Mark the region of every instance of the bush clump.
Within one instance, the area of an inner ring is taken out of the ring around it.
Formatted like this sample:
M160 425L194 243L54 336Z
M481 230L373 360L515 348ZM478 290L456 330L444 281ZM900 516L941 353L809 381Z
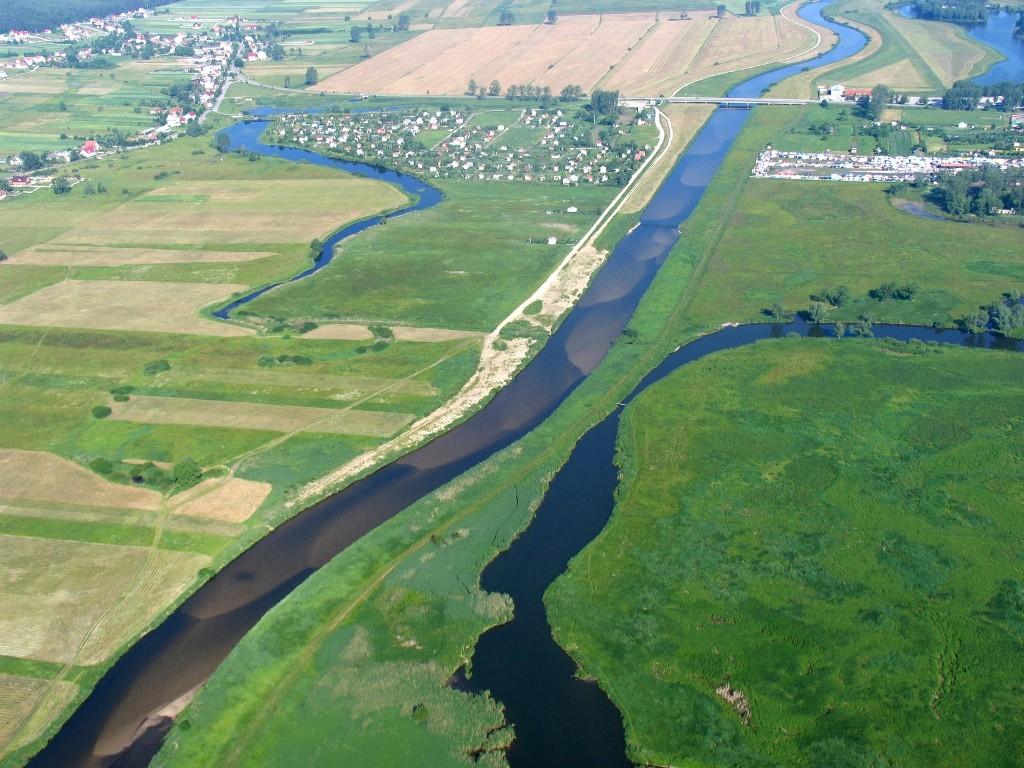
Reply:
M111 408L105 405L99 405L92 408L91 412L93 417L97 419L103 419L111 415L112 411Z
M171 370L171 364L165 359L147 362L142 369L145 375L153 376L166 371Z
M179 488L186 488L196 484L202 477L202 468L194 459L186 457L175 464L172 471L172 480L175 486Z

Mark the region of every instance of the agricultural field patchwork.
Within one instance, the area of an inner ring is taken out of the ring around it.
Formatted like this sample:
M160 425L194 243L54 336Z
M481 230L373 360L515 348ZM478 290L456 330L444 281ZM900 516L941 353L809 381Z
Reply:
M348 222L407 204L407 196L390 185L321 168L219 153L202 137L71 164L93 189L57 196L47 191L5 200L0 211L0 247L10 257L0 265L0 418L5 427L0 442L0 546L5 567L0 646L0 753L27 746L84 695L111 659L209 569L231 556L258 532L287 515L286 502L300 487L387 440L411 421L443 404L474 372L479 358L480 337L432 325L385 334L376 317L364 319L359 339L302 337L317 327L276 316L259 327L216 320L204 312L243 290L292 275L309 264L310 243Z
M618 460L625 477L611 522L549 591L547 601L556 638L604 688L623 713L631 759L642 764L887 764L1012 764L1021 753L1024 727L1017 701L1022 654L1021 571L1017 543L1024 532L1017 511L1024 489L1014 456L1020 453L1024 363L1018 354L919 344L804 339L763 342L692 362L646 392L627 410L620 431Z
M133 134L154 126L154 116L150 114L151 105L163 102L166 98L164 91L174 85L188 84L188 77L173 60L126 61L109 70L42 68L10 76L0 83L0 110L4 117L0 130L0 158L23 151L44 152L57 150L93 136L117 130L127 134Z

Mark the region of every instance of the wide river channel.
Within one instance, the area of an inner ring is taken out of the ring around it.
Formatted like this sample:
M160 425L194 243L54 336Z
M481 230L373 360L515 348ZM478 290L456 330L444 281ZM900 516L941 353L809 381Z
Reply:
M57 768L148 765L170 722L152 716L205 681L242 638L267 611L349 544L419 499L527 433L549 415L598 364L618 337L679 236L678 227L693 211L750 114L747 109L718 109L690 144L644 212L639 225L619 243L583 297L536 357L478 413L447 433L287 521L233 561L115 663L78 710L29 765ZM529 530L484 572L483 586L511 593L516 603L516 620L483 636L474 659L473 689L489 688L506 705L518 737L509 758L517 765L627 765L619 715L596 686L575 682L572 663L551 639L539 597L572 556L602 528L610 513L616 475L612 454L619 410L585 436L554 483ZM436 189L409 176L262 143L266 122L248 122L227 129L235 147L302 162L313 162L393 182L417 197L417 202L395 216L441 202ZM802 70L841 60L859 51L867 41L858 31L824 19L820 13L829 0L818 0L799 9L804 19L832 29L839 37L837 45L825 55L760 74L731 89L731 96L755 97L775 83ZM789 326L756 325L725 329L683 347L648 376L634 394L673 369L697 357L789 331L808 332L800 323ZM928 329L876 326L877 334L994 346L999 340ZM345 227L328 240L331 245L377 222L372 220ZM217 312L221 317L253 297L252 293ZM302 275L308 275L325 264L333 249L327 248L324 257ZM581 504L584 485L594 503ZM550 538L561 539L555 548L542 546Z

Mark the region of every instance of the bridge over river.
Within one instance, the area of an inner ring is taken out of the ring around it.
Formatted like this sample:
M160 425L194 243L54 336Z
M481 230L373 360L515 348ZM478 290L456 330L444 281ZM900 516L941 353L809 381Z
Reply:
M749 97L681 96L660 98L630 98L622 99L620 103L624 106L638 108L666 104L714 104L739 107L751 107L755 105L800 106L820 103L813 99Z

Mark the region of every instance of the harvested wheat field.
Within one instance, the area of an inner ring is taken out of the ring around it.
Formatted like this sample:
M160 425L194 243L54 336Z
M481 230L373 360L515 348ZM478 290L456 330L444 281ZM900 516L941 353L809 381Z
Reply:
M412 414L351 409L337 409L167 397L133 396L129 401L113 404L112 419L153 424L190 424L211 427L247 429L291 433L299 431L377 437L386 437L395 433L412 421Z
M482 338L483 333L453 329L406 326L397 326L390 326L395 339L400 341L423 342L441 342L473 338ZM317 340L326 339L359 341L373 338L372 332L365 326L355 324L335 323L321 325L302 337Z
M331 231L341 222L354 220L403 205L408 199L398 188L369 179L347 177L339 174L338 179L247 180L243 185L233 181L192 181L169 185L78 224L70 231L50 242L50 246L71 244L80 245L115 244L166 246L186 244L281 243L302 242Z
M729 16L719 22L683 77L671 81L678 88L690 82L741 69L750 68L796 56L804 52L814 43L815 39L811 33L781 15L745 17Z
M322 81L316 90L331 92L360 92L394 94L462 94L471 78L479 83L526 84L551 87L555 92L572 83L588 91L597 86L619 89L626 96L670 94L687 82L744 66L754 66L803 52L814 40L812 33L783 16L713 18L710 12L694 12L688 20L670 18L676 14L630 13L561 16L557 24L433 30Z
M110 508L145 510L156 510L160 504L160 494L154 491L113 483L69 460L51 453L0 448L0 498L11 500L17 499L35 502L63 503Z
M850 87L872 87L880 83L891 84L891 87L898 89L929 89L931 84L910 59L905 58L859 76L852 76L846 80Z
M0 323L37 326L83 328L106 330L167 332L223 336L248 335L251 331L226 323L200 317L201 308L224 301L248 286L231 284L169 283L137 281L66 280L30 294L12 303L0 306Z
M93 664L104 660L173 600L210 560L207 556L138 547L0 535L0 655L64 663Z
M183 250L160 248L141 248L83 245L41 245L21 251L10 258L10 264L35 265L99 266L117 266L151 264L242 262L274 256L273 252L259 251Z
M36 738L48 722L76 695L77 687L74 683L62 681L51 681L5 674L0 674L0 755Z
M680 76L689 71L706 40L721 22L715 19L711 12L691 12L689 20L661 20L623 60L603 83L603 87L629 94L662 94L669 95L676 89L671 86Z
M268 496L272 488L270 483L234 478L210 478L174 497L171 511L175 514L203 518L232 523L241 523L247 520L259 507Z

